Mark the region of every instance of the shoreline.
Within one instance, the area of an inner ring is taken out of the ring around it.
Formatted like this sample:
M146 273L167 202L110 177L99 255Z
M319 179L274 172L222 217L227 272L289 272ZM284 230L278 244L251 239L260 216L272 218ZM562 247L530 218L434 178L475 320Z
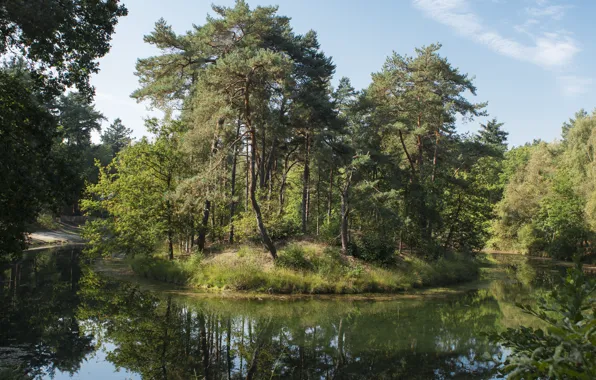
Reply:
M478 278L467 281L460 281L449 285L417 287L396 292L332 293L270 293L247 290L207 289L196 288L188 285L179 285L159 280L146 278L135 273L122 258L99 259L92 264L92 270L100 275L120 281L124 281L137 285L143 289L158 292L165 295L214 299L263 300L295 301L302 300L333 300L340 299L344 301L394 301L402 299L443 298L484 288L490 282L479 274Z

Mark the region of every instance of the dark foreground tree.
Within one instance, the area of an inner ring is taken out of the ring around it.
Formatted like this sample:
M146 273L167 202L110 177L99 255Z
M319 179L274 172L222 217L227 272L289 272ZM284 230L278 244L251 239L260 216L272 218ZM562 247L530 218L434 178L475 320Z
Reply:
M128 14L124 5L119 5L119 0L2 0L0 4L0 55L16 53L27 60L29 68L47 85L46 90L55 95L66 87L75 86L87 97L93 97L93 89L89 83L90 76L99 71L97 59L108 53L112 36L119 18Z

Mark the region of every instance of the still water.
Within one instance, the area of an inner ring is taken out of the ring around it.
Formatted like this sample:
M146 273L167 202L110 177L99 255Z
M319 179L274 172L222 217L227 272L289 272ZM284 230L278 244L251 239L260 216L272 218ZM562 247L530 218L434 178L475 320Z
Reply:
M0 272L0 378L23 379L267 379L274 378L321 379L498 379L498 364L507 354L506 350L489 340L485 334L520 325L533 325L537 322L519 311L515 302L530 302L556 282L556 271L539 261L531 261L519 256L495 256L497 262L484 270L487 280L479 282L476 289L450 295L412 297L387 301L356 301L339 298L330 300L236 300L174 295L170 292L151 290L102 277L80 262L78 248L64 248L40 253L29 252L20 264Z

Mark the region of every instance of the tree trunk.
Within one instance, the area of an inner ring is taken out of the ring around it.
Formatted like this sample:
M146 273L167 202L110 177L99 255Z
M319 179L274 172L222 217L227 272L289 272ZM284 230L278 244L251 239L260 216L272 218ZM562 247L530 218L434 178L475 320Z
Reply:
M270 201L273 189L273 173L275 160L276 150L277 143L278 143L275 137L272 144L271 150L268 156L267 164L265 173L266 179L266 184L268 188L267 200Z
M348 195L349 187L346 186L344 190L341 193L341 225L340 229L341 245L341 249L343 254L347 254L348 250L349 241L348 240L348 226L349 202Z
M279 216L283 215L285 198L284 199L287 176L292 167L297 163L297 161L293 162L290 166L289 161L291 154L299 147L297 146L291 150L286 154L284 161L284 167L282 172L282 176L280 184L279 195Z
M463 194L459 193L458 198L458 206L455 213L454 217L451 222L449 229L449 232L444 245L444 250L448 249L451 243L452 235L453 235L454 227L455 222L459 219L459 215L461 210L462 204L462 195Z
M169 260L174 260L173 244L172 217L173 212L171 202L168 197L166 201L167 217L167 233L169 253ZM171 178L168 174L167 181L167 187L169 191L171 184Z
M190 245L190 251L191 253L194 247L195 229L194 217L191 213L190 222Z
M249 99L249 93L248 82L245 88L244 101L246 125L249 131L251 144L250 161L250 183L249 194L252 206L255 213L257 224L261 237L263 243L270 253L274 260L277 258L277 251L275 246L268 235L267 230L264 224L260 207L256 198L256 187L257 183L256 174L256 155L257 143L256 132L251 120L251 115Z
M206 234L209 220L211 204L210 200L206 200L205 202L201 224L199 228L199 231L197 244L199 251L203 251L205 247L206 239Z
M238 153L238 141L234 145L233 157L231 177L231 192L230 215L230 221L229 240L230 245L234 243L234 218L236 203L235 199L236 177L236 173ZM236 139L237 140L240 134L240 130L241 124L239 119L237 128Z
M249 201L250 175L250 166L249 145L249 141L247 141L246 144L246 173L245 178L246 176L245 189L245 212L248 212L249 205Z
M306 133L305 150L305 154L303 176L302 208L302 230L303 234L306 234L308 229L309 207L309 195L310 188L309 184L310 176L309 155L310 151L310 136L308 132Z
M320 188L321 174L321 170L319 166L317 174L316 197L316 233L317 237L319 235L320 213Z
M278 215L282 216L284 209L284 204L285 200L284 197L286 182L287 177L287 173L284 173L281 180L279 192L279 211Z
M333 164L331 165L330 176L329 189L327 207L327 221L328 225L331 222L332 210L333 190L334 174L334 166Z
M340 234L342 249L342 253L347 255L349 243L349 211L350 213L349 204L349 194L353 172L350 172L346 177L346 182L340 192L341 200L341 215Z
M266 176L265 172L266 166L266 159L265 155L266 149L266 135L264 127L262 130L262 135L260 161L257 154L258 168L259 168L258 172L259 188L262 189L266 186Z
M205 204L200 228L199 229L198 241L197 244L200 251L203 251L205 247L207 227L208 225L211 208L211 204L210 200L205 200ZM220 117L217 122L212 141L209 160L211 160L215 154L217 150L217 143L219 130L223 127L225 120L223 117Z
M438 131L434 132L436 133L435 137L436 137L434 149L433 160L433 164L431 178L431 182L435 181L436 170L437 162L438 149L439 141L439 136L440 136Z

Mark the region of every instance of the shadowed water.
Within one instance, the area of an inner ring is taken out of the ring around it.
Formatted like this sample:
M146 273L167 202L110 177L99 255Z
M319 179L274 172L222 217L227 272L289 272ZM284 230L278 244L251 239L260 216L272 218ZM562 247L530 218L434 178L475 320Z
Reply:
M41 253L29 253L22 262L1 272L0 300L0 378L85 379L261 379L268 378L325 379L483 379L498 378L498 364L508 353L487 338L486 334L522 324L531 325L537 322L519 311L515 302L530 302L556 281L552 270L542 262L533 262L518 256L496 257L498 263L486 269L490 279L478 284L480 289L454 295L385 301L315 300L236 300L177 296L142 289L134 285L104 278L80 263L78 248L65 248Z

